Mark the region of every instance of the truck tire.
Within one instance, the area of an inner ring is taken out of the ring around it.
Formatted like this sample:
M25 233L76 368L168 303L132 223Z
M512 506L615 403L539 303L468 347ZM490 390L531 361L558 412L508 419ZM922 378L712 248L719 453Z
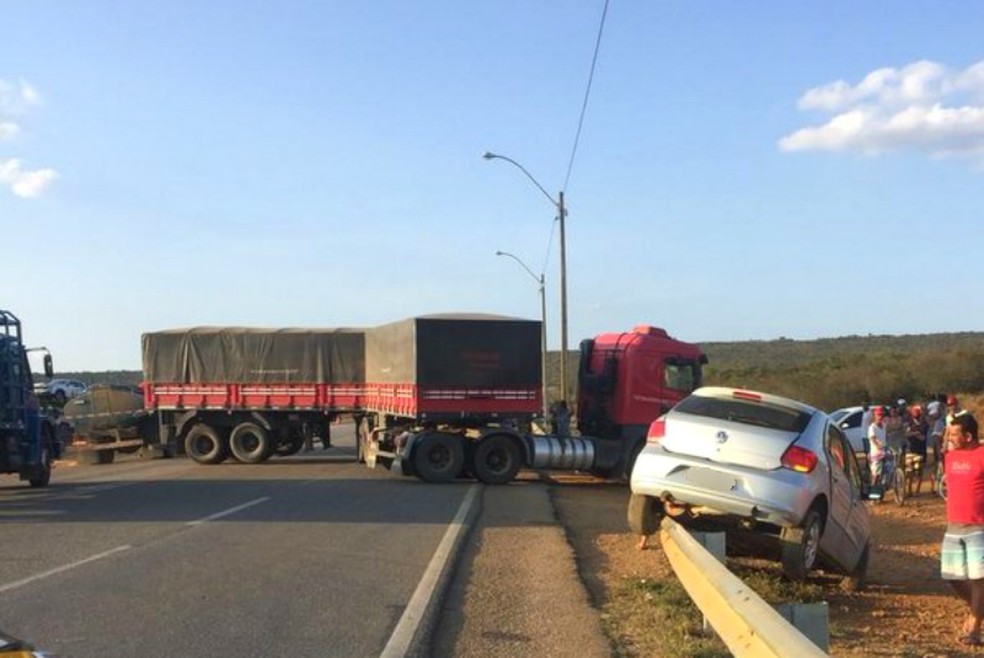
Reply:
M244 422L235 427L229 437L229 447L234 458L240 462L252 464L263 462L269 458L274 451L274 447L268 432L258 424L251 422Z
M632 493L630 498L627 510L627 521L632 532L638 535L649 536L656 533L664 516L661 502L655 497Z
M782 569L787 578L793 581L803 581L817 562L820 540L822 533L822 521L818 511L811 509L807 514L801 526L794 528L783 528L781 532L782 556Z
M51 454L47 446L42 449L40 470L32 477L28 481L31 488L40 488L47 487L50 481L52 467L51 462Z
M293 436L279 444L274 451L277 456L285 457L293 455L299 452L304 446L304 438L301 436Z
M470 471L477 479L486 484L493 485L505 484L513 480L521 467L521 457L519 449L511 437L501 434L486 436L476 447L472 453Z
M209 465L220 463L228 457L228 449L216 429L204 423L197 423L189 431L185 440L185 453L197 463Z
M425 435L415 447L412 460L415 472L419 478L427 482L436 483L450 482L461 472L464 462L464 450L461 439L452 435L435 432Z

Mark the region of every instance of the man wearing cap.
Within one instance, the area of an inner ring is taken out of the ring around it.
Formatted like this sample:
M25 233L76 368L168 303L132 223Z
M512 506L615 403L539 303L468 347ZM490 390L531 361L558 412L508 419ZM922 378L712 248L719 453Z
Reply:
M887 450L887 440L885 426L885 413L883 407L879 406L874 408L873 417L873 421L868 429L869 454L872 483L877 486L881 486L881 479L883 463Z
M984 448L978 442L978 424L971 414L964 413L954 417L947 427L946 439L951 448L944 456L948 491L946 506L947 526L941 549L941 575L968 606L970 613L963 623L960 640L963 644L981 646L981 627L984 620Z

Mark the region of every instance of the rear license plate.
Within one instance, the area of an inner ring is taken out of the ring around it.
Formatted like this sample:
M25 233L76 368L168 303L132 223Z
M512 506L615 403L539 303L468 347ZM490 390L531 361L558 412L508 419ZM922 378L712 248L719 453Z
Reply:
M737 480L733 477L723 473L709 469L701 468L689 468L682 475L683 479L689 484L693 486L715 491L734 491L737 487Z

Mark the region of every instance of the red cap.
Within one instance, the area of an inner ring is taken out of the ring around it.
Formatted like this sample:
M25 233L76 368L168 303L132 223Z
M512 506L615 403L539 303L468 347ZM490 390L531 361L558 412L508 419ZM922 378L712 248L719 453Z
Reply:
M947 397L946 401L946 405L949 406L954 406L958 404L958 401L956 397L952 395L951 395Z

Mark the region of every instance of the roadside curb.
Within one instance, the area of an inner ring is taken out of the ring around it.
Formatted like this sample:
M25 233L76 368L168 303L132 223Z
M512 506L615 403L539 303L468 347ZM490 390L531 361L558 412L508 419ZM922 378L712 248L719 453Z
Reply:
M432 654L431 647L434 635L438 625L439 613L443 606L461 558L465 541L470 537L483 506L485 485L476 482L469 489L456 517L451 523L432 561L386 646L379 658L426 658ZM430 579L429 593L422 592L421 587ZM433 562L442 554L447 555L438 563ZM426 596L426 600L421 600L421 596Z

